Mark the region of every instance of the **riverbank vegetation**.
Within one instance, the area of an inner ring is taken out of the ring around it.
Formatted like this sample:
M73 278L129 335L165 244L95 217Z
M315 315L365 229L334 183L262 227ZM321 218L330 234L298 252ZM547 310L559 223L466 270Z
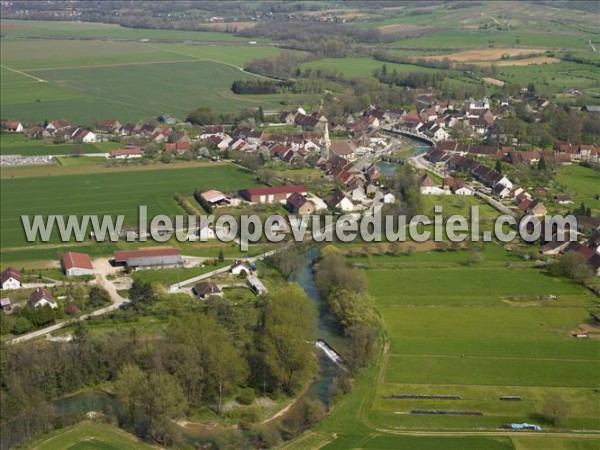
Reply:
M329 311L335 319L345 339L345 350L342 355L350 374L355 374L359 369L368 365L374 359L379 339L380 323L373 306L373 301L368 292L367 279L364 272L348 265L343 255L331 249L315 265L315 284L325 299Z

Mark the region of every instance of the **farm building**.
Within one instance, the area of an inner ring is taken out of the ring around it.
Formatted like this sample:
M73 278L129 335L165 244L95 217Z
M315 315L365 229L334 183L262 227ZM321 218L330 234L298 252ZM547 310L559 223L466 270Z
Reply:
M231 266L230 271L233 275L240 275L241 273L245 273L246 275L250 275L250 271L251 271L249 266L246 262L239 260L238 260Z
M125 147L127 148L111 150L108 157L114 159L124 159L137 158L141 158L143 154L142 149L138 147Z
M298 193L304 196L307 195L307 191L305 187L301 185L286 185L288 186L250 188L240 191L240 195L248 202L261 203L271 203L284 201L294 193Z
M151 248L131 251L118 251L114 253L114 261L116 265L126 266L133 269L144 269L181 266L183 263L183 259L179 250L172 248L155 249Z
M2 127L3 131L5 131L15 133L22 133L24 129L23 125L19 122L13 121L5 121L7 122L2 122Z
M86 253L67 252L62 255L61 260L62 269L67 276L75 276L94 275L94 270L91 259Z
M4 290L18 289L22 287L22 274L18 271L12 268L13 267L9 267L3 271L0 275L0 280L1 288Z
M201 282L194 285L192 291L196 297L200 298L205 299L211 296L222 296L223 294L222 290L213 282L209 280L210 281Z
M254 292L257 295L261 295L268 294L268 290L264 285L259 279L258 277L254 276L250 276L247 278L247 282L249 286Z
M47 305L53 308L57 308L58 306L55 300L51 294L47 290L43 288L36 288L30 295L28 299L28 305L33 308L42 307Z
M213 206L225 205L230 203L226 195L219 191L215 190L209 190L201 193L202 198Z

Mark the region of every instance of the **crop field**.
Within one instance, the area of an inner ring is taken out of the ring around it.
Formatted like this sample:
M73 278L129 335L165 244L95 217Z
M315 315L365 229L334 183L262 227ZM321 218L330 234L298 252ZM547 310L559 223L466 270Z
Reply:
M62 117L81 123L91 123L114 117L123 123L170 113L183 119L188 112L199 106L208 106L218 113L262 106L266 109L279 109L281 101L299 98L294 95L234 95L230 89L232 82L239 79L252 79L257 77L239 70L248 60L275 55L280 49L235 43L214 45L172 44L87 40L52 40L2 39L1 100L3 117L10 117L27 122L41 122L47 119Z
M175 193L187 194L196 189L218 189L226 191L234 191L254 184L253 177L249 174L232 165L217 165L210 167L202 167L167 170L142 170L138 171L28 178L1 179L1 195L2 211L0 241L1 248L37 245L26 241L20 217L23 214L32 216L38 214L45 216L52 214L65 215L79 215L86 214L115 216L119 214L125 215L125 224L137 224L138 205L147 205L149 218L157 214L175 215L184 213L173 198ZM54 235L51 243L59 243L58 236Z
M364 265L376 307L383 320L387 344L379 363L359 374L352 394L339 401L329 416L305 438L323 442L324 448L499 449L521 450L543 448L546 442L553 449L596 449L598 436L550 436L543 434L533 436L505 435L497 429L503 423L526 422L541 424L545 431L554 428L540 416L544 402L550 396L560 396L568 402L570 409L560 426L567 430L600 430L600 394L597 374L600 369L600 341L573 339L569 332L587 321L594 296L582 287L560 279L553 279L538 269L515 266L520 259L494 244L488 244L481 252L481 262L467 265L468 252L415 252L409 255L353 257L350 262ZM482 416L412 415L410 409L456 409L483 412ZM392 399L383 397L403 393L461 395L461 400L411 399ZM476 430L497 432L495 436L447 436L434 434ZM508 402L498 400L503 395L522 396L522 401ZM432 436L410 436L418 431ZM302 448L301 441L288 448Z
M330 71L338 71L347 77L359 76L362 77L372 77L374 69L380 69L384 63L390 71L396 70L400 73L411 72L434 72L437 70L409 64L398 64L379 61L368 57L354 57L352 58L329 58L308 62L303 65L304 68L309 67L316 69L322 69Z
M33 447L35 450L58 449L87 450L150 450L156 448L139 440L134 436L114 426L105 424L86 422L85 421L61 431L60 433L47 438Z

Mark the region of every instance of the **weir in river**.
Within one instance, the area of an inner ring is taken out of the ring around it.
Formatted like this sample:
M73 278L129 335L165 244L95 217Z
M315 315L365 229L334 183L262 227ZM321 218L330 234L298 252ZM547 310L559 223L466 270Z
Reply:
M323 351L324 354L333 362L339 366L345 369L344 363L342 357L325 341L319 338L316 342L316 347Z

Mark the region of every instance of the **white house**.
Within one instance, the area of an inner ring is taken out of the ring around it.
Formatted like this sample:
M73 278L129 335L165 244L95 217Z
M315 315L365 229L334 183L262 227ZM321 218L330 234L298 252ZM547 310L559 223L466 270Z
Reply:
M241 273L245 273L246 275L250 275L251 272L249 266L244 261L238 260L231 266L230 271L233 275L239 276Z
M223 137L221 141L217 144L216 143L217 148L221 151L223 151L228 148L232 140L232 139L230 136L226 135L227 136Z
M447 140L451 136L444 129L441 125L437 124L431 128L427 134L435 141L443 141Z
M354 209L354 205L344 192L338 190L326 198L325 200L331 209L335 209L340 210L344 212L352 212Z
M470 187L466 185L464 185L455 189L454 189L453 193L456 195L474 195L474 190Z
M43 288L36 288L30 295L28 301L28 305L31 307L36 308L45 306L49 306L53 309L59 307L52 295L48 291Z
M97 138L96 134L88 130L81 128L76 128L74 132L70 135L71 139L83 142L84 143L92 143L97 142Z
M198 236L200 240L201 241L205 241L210 239L214 239L216 236L214 230L209 227L208 224L204 224L198 231Z
M392 204L395 202L396 198L393 192L392 191L388 191L383 195L382 200L384 204Z
M22 286L22 273L16 270L11 267L6 268L0 275L0 280L2 290L20 289Z
M350 192L351 198L352 201L357 202L361 202L367 199L366 195L363 188L359 186L354 189Z
M494 194L498 196L500 198L505 198L509 197L511 193L511 189L504 185L504 184L499 183L494 186L492 190Z
M498 182L498 184L501 184L508 188L510 190L514 189L513 188L513 183L505 176L503 176Z
M142 149L138 147L126 147L128 148L118 149L110 151L107 157L113 159L125 159L138 158L142 158L143 154Z
M436 185L429 175L425 174L420 179L420 190L421 194L428 195L446 195L449 193L442 188Z
M318 144L311 140L307 140L304 144L304 149L308 151L312 151L316 152L320 151L320 147Z

